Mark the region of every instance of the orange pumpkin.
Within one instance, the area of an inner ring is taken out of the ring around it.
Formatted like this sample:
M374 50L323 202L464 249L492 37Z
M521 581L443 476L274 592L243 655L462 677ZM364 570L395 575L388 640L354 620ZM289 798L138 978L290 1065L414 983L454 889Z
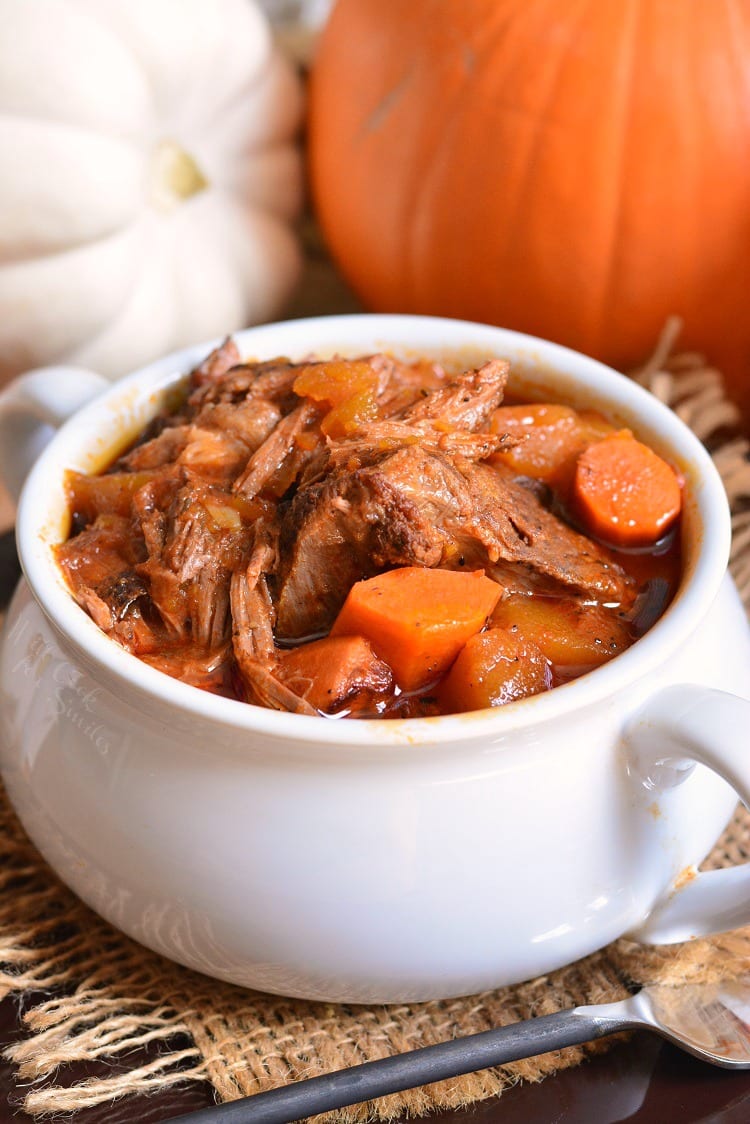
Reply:
M548 337L625 368L646 358L670 313L685 320L681 344L701 349L733 374L736 394L750 404L750 26L750 2L735 0L339 0L319 45L310 91L310 163L314 203L333 256L364 303L373 309L449 315L487 321Z

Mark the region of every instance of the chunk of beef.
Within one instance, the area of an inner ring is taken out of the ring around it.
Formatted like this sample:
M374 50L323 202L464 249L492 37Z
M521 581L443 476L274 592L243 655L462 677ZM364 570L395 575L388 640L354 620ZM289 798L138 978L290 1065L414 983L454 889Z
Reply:
M545 508L534 494L515 481L511 473L457 459L415 444L386 455L374 463L351 471L343 469L299 490L281 522L277 625L281 637L300 638L329 629L352 584L383 569L400 565L492 567L496 563L518 563L545 579L598 599L622 601L628 597L629 581L609 553L582 536Z
M191 374L190 379L192 387L197 388L207 385L215 385L232 368L239 364L241 360L239 351L232 337L227 337L218 348L214 349L198 367Z
M57 559L75 599L89 614L98 626L134 654L142 655L155 649L157 641L148 619L151 608L148 590L134 569L141 555L140 544L133 536L130 519L109 515L99 517L93 524L58 548Z
M194 481L158 480L141 489L134 502L149 557L136 570L148 583L151 599L173 637L212 648L224 642L229 632L229 583L232 572L240 566L249 553L252 531L232 504L232 497L207 484Z
M371 549L373 522L377 517L371 509L371 499L368 487L360 482L360 473L345 473L333 479L325 479L298 492L281 523L280 564L277 582L277 629L280 638L300 640L328 630L353 583L374 574L377 569ZM380 518L388 518L388 502L381 504ZM416 541L420 532L415 528L410 532ZM398 511L392 511L394 522L398 515Z
M368 641L360 636L338 636L323 639L280 653L277 672L283 682L318 711L331 714L341 711L345 707L362 712L367 709L376 714L377 698L393 688L393 674L389 666L376 656Z
M398 417L413 404L424 398L426 394L446 384L450 379L443 366L428 361L412 364L408 364L392 359L393 368L392 375L378 397L378 410L380 418Z
M275 615L266 580L266 572L273 567L275 560L275 543L267 528L259 528L254 549L246 569L236 571L231 579L232 644L237 667L246 691L247 701L275 709L313 715L317 713L316 709L302 697L281 681L277 673L277 654L273 632Z
M444 430L463 429L474 431L484 424L502 401L509 374L509 364L506 360L492 359L477 369L464 372L445 386L434 389L403 411L401 418L411 424L425 422Z
M190 424L186 424L164 428L154 437L137 445L120 459L116 464L117 470L141 471L159 468L174 463L187 445L191 428Z
M100 596L106 601L115 620L120 621L132 614L133 610L149 600L148 590L142 579L131 568L116 574L112 573L100 586L99 591Z
M293 393L293 385L299 369L284 357L267 361L247 363L232 367L217 379L195 383L191 382L192 389L188 399L188 408L197 413L208 405L228 404L236 405L248 398L262 399L272 402L285 414L293 407L298 397Z
M234 439L243 448L245 461L263 443L283 416L279 407L269 400L258 396L251 396L235 405L223 402L206 404L195 417L195 426L213 432L220 432Z
M188 429L186 442L175 459L175 463L184 468L186 477L212 482L229 487L238 474L243 471L251 451L246 443L232 433L213 428L190 425Z
M277 558L276 529L272 526L258 526L255 530L255 540L247 566L233 575L231 586L231 601L233 624L233 641L237 658L241 665L247 660L274 660L276 653L274 637L275 610L268 591L266 575L273 570Z
M633 584L609 551L573 529L544 505L538 493L524 485L506 465L457 463L471 494L473 514L470 524L456 528L456 543L468 551L475 542L485 548L488 563L517 563L528 568L538 576L596 600L604 600L629 605L633 595Z
M131 471L143 471L176 464L185 466L192 477L201 477L230 485L245 468L251 455L262 445L278 424L281 414L276 407L262 399L252 399L234 408L223 404L207 406L200 413L196 421L165 429L149 441L137 446L118 463L118 467Z
M149 665L183 682L207 691L231 697L233 693L231 678L231 646L226 643L220 647L208 650L199 646L184 645L172 650L168 649L152 652L140 657Z
M509 443L505 436L483 432L476 433L460 430L447 433L429 426L421 427L401 421L387 419L367 424L351 436L331 444L325 451L325 456L316 458L302 476L301 483L308 483L317 476L344 468L351 470L376 462L389 452L395 452L404 447L415 446L453 456L460 456L467 460L483 460L501 448L509 448Z
M319 431L315 432L312 428L321 416L321 409L315 403L304 401L279 422L250 459L245 469L235 481L232 488L247 499L269 491L279 497L287 491L322 440ZM303 435L311 440L301 440Z

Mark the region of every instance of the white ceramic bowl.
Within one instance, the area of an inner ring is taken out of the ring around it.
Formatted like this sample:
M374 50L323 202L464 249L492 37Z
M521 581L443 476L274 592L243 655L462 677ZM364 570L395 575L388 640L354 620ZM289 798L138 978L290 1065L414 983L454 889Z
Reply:
M94 909L139 941L192 968L253 988L332 1001L388 1002L452 996L515 982L564 965L629 931L654 941L670 941L750 922L750 873L743 868L692 876L731 816L738 795L749 800L750 640L744 612L726 571L730 531L724 490L711 461L687 427L647 393L612 370L566 349L501 329L424 317L352 316L262 326L236 336L246 357L367 352L377 348L470 363L494 354L513 360L516 385L604 410L635 430L681 468L687 478L684 529L685 576L677 598L653 630L610 664L564 687L493 711L406 721L337 721L284 714L209 695L164 676L131 656L102 634L68 595L51 553L65 529L64 470L99 468L156 413L166 390L209 350L210 343L165 359L105 389L91 373L42 369L11 385L0 400L0 444L7 477L34 458L39 442L82 400L98 395L63 424L35 463L22 493L17 539L26 577L9 611L0 658L3 778L28 833L63 879Z

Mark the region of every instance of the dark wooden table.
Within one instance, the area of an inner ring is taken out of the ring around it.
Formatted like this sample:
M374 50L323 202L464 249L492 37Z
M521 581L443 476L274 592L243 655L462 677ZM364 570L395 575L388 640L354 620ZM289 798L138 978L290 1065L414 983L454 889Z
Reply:
M652 1035L641 1033L582 1065L549 1078L538 1085L522 1085L506 1092L502 1097L465 1110L430 1116L430 1124L611 1124L624 1121L645 1124L750 1124L750 1072L724 1071L700 1063ZM132 1097L117 1103L54 1116L55 1124L161 1124L174 1116L213 1104L214 1098L209 1085L191 1084L142 1097ZM31 1124L31 1118L20 1110L23 1093L12 1068L0 1058L0 1124ZM11 533L0 534L0 609L6 603L20 575ZM144 1050L110 1062L101 1062L73 1070L62 1078L72 1082L93 1073L104 1075L137 1067L155 1056ZM0 1003L0 1051L23 1034L18 999L11 997Z

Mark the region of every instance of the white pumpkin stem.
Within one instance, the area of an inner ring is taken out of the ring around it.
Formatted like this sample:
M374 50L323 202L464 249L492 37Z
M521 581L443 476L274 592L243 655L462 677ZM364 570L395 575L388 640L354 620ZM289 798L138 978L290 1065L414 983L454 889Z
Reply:
M209 183L194 158L177 143L170 140L164 140L155 149L152 165L152 182L151 195L154 205L160 210L171 210L184 201L208 187Z

